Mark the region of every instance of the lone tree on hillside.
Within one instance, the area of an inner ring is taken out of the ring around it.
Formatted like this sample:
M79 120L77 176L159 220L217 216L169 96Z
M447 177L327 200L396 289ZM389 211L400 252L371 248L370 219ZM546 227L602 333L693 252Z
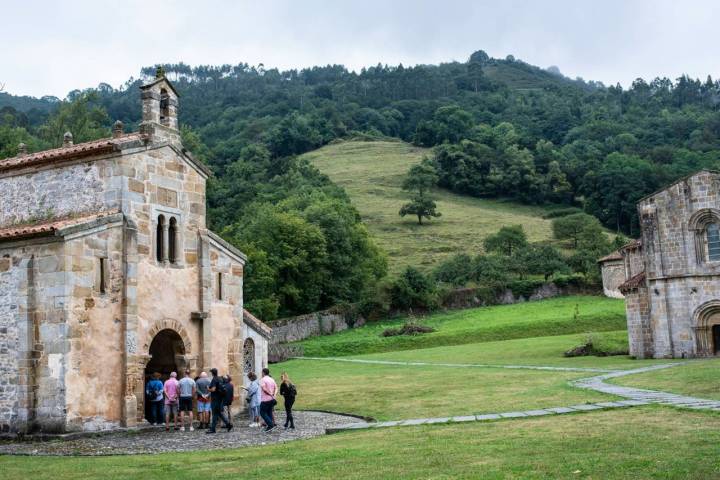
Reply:
M435 167L430 160L426 156L420 164L413 165L409 170L401 189L412 192L411 201L403 205L398 214L403 217L407 215L417 215L418 222L421 226L423 218L431 219L433 217L440 217L441 213L436 211L437 205L431 197L429 192L431 188L437 184L438 178Z
M525 248L528 244L526 235L521 225L515 225L502 227L496 234L489 235L484 241L483 246L487 252L496 252L509 257L518 250Z
M553 236L559 240L570 239L573 243L573 247L577 249L580 237L583 231L589 228L596 229L600 226L599 220L593 216L583 213L577 213L555 219L552 223Z

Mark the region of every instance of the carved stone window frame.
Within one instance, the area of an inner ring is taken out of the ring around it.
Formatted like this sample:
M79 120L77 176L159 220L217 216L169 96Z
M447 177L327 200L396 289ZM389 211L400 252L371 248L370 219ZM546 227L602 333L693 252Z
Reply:
M688 223L689 230L694 234L694 241L696 257L696 261L698 265L705 264L715 266L720 266L720 260L710 260L709 255L707 233L707 229L709 225L714 223L720 226L720 210L716 209L707 208L699 210L692 215Z
M175 268L182 268L185 266L184 255L183 214L181 210L176 208L161 206L153 206L152 211L152 245L153 259L158 266L165 266ZM163 236L167 246L163 248L163 255L166 261L158 261L156 256L158 237L157 233L158 220L161 215L164 217L165 227L165 231ZM174 248L175 258L174 262L169 261L169 239L169 228L172 219L175 219L175 243Z

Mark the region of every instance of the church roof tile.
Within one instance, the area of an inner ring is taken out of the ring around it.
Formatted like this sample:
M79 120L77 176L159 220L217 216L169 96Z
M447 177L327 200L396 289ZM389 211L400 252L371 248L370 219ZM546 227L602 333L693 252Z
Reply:
M138 133L129 133L116 138L109 138L86 142L62 147L8 158L4 159L0 159L0 172L28 166L40 165L52 162L103 154L117 151L121 145L126 143L145 139L145 135Z
M27 237L55 235L68 228L75 227L90 223L120 214L117 210L81 216L50 219L42 221L6 227L0 227L0 241Z

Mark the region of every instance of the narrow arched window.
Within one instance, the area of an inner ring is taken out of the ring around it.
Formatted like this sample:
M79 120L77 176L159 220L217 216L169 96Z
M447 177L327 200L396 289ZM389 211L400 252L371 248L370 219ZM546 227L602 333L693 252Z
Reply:
M170 115L169 110L169 95L166 89L162 88L160 95L160 120L161 124L166 125L168 121Z
M709 223L706 228L706 236L708 257L708 261L720 261L720 226L716 223Z
M156 232L156 257L158 262L162 262L164 257L164 240L165 218L163 215L159 215L158 218Z
M177 259L177 221L175 217L171 217L169 222L168 237L168 258L171 263L176 263Z

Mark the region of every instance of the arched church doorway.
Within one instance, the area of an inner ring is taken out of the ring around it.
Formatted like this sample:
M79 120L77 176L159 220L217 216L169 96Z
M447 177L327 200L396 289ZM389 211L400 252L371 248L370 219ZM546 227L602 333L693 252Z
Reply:
M720 325L716 324L717 325L713 325L712 329L713 347L713 353L716 355L720 354Z
M160 378L163 382L170 377L171 372L178 372L178 376L182 376L180 373L187 365L181 364L185 354L185 345L180 335L175 331L171 329L163 329L156 334L151 343L149 349L150 359L146 366L144 374L144 384L145 386L155 372L160 373ZM148 418L149 412L149 399L145 398L145 418ZM147 390L143 387L143 391Z

